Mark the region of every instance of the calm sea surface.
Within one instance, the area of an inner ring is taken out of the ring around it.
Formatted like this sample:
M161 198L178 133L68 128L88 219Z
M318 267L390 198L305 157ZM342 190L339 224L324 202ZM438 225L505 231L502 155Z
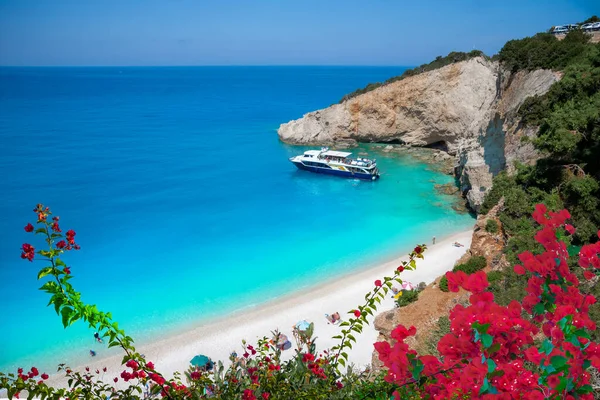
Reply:
M0 250L0 371L35 365L52 372L59 362L77 363L93 348L102 356L107 350L94 345L92 333L82 322L64 330L45 293L38 291L37 270L44 264L21 261L19 248L25 241L41 248L40 238L24 232L24 224L34 221L33 207L38 201L48 205L60 216L63 230L74 228L83 250L64 256L75 277L72 282L83 294L83 300L111 313L133 338L143 342L167 331L256 304L378 262L409 249L413 243L468 228L473 219L451 211L448 198L436 194L433 184L452 180L409 158L387 158L372 147L357 149L377 158L383 178L375 183L322 176L296 170L287 158L306 149L283 145L275 134L279 124L338 101L343 95L370 82L383 80L403 72L403 67L204 67L188 68L0 68L0 191L2 212Z

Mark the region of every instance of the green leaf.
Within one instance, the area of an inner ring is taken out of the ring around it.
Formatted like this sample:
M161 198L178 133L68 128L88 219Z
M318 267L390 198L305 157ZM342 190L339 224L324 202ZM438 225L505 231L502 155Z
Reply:
M341 355L346 361L348 358L348 354L346 352L342 352Z
M493 373L491 372L495 371L495 370L497 366L495 362L491 359L487 359L488 371L488 373Z
M493 345L489 347L488 352L489 355L491 355L500 350L500 346L501 347L499 343L494 343Z
M338 359L339 365L340 363L343 367L344 366L346 365L344 359L340 358Z
M62 321L64 328L68 327L70 325L70 321L72 314L73 316L74 311L71 307L67 306L65 306L61 311L62 317Z
M552 356L550 360L553 367L557 369L557 370L567 364L567 358L562 356Z
M533 309L534 316L535 315L539 315L544 313L545 312L545 308L543 303L538 303Z
M414 380L417 381L420 379L421 375L422 372L424 368L424 364L419 360L416 360L414 367L411 372Z
M481 388L480 389L479 394L483 394L488 392L490 388L490 384L489 381L486 376L486 378L484 378L484 381Z
M542 352L548 355L551 353L554 347L554 346L550 340L546 339L542 344L541 348Z
M493 337L490 335L486 333L481 336L482 344L485 349L489 348L492 344L493 340Z
M43 268L39 271L37 279L39 280L40 279L52 273L53 269L52 267L46 267L44 268Z
M578 337L583 337L589 340L591 340L591 337L588 332L584 329L578 329L572 333Z
M576 392L579 394L585 394L590 393L593 391L593 387L591 385L587 384L585 385L583 385L576 389Z
M46 232L45 228L41 227L39 229L38 227L35 231L35 234L39 234L41 233L45 234Z
M346 336L351 340L355 342L356 342L356 340L353 335L349 334Z

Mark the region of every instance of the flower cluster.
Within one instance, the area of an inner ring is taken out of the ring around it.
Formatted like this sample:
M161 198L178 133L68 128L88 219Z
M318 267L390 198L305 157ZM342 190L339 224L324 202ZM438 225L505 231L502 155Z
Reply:
M420 356L405 343L407 337L415 335L416 329L400 325L392 331L393 345L383 342L374 344L380 359L388 369L386 380L399 386L415 384L420 394L432 398L482 398L487 397L541 399L559 396L569 398L592 399L589 366L600 368L600 346L590 340L590 332L597 328L588 316L589 306L595 303L595 297L580 293L578 279L568 266L569 256L566 244L560 239L564 233L573 234L575 228L565 223L570 216L566 210L551 213L542 205L538 205L532 217L543 226L534 237L546 250L538 256L526 251L518 257L523 264L514 267L517 274L530 274L526 295L522 302L513 301L506 307L495 304L493 294L487 290L488 283L486 274L482 271L469 275L459 272L446 274L449 289L454 292L462 288L472 293L467 306L458 304L450 311L451 331L438 342L439 359L433 356ZM579 257L579 265L596 271L600 266L600 242L582 247ZM543 335L542 342L538 344L539 335Z

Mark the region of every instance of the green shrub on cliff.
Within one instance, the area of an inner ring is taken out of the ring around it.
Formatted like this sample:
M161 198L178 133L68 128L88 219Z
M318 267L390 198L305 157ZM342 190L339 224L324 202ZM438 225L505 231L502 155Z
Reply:
M562 70L568 65L579 59L584 58L588 47L589 36L584 32L580 30L575 30L568 33L563 40L559 40L553 35L549 33L539 33L531 37L507 42L500 51L498 55L499 61L503 63L505 67L512 72L523 70L545 69Z
M444 67L445 66L456 62L465 61L475 57L481 56L486 57L482 51L478 50L473 50L467 53L463 52L450 52L446 57L439 56L433 61L427 64L424 64L414 68L405 70L402 75L396 76L389 79L384 82L369 83L366 87L357 90L344 96L338 103L342 103L359 95L366 93L384 85L401 80L405 78Z
M491 219L487 220L485 228L486 231L493 234L497 233L499 229L498 224L495 220Z

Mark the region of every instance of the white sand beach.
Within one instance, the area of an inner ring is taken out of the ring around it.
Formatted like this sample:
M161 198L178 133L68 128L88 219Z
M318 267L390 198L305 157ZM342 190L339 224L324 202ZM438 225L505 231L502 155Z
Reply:
M292 339L292 327L299 321L304 319L315 324L316 345L319 352L334 345L338 342L330 337L339 334L340 326L328 324L324 314L339 312L343 319L349 318L348 312L364 302L364 295L373 288L374 281L393 274L400 261L407 257L400 257L393 261L322 284L298 294L291 295L208 324L203 324L184 332L166 337L151 343L137 343L137 350L146 356L146 360L153 361L157 369L170 377L174 371L185 371L194 355L203 353L216 361L221 360L226 364L231 351L242 353L241 340L245 339L249 344L254 344L258 338L265 336L270 337L273 330L278 329ZM423 260L417 260L417 271L406 271L401 274L401 278L416 285L420 282L430 283L445 272L452 269L456 261L467 251L471 242L472 230L468 230L437 241L435 245L430 245ZM349 360L360 367L370 364L377 333L371 324L365 327L362 335L357 336L357 343L349 353ZM107 367L108 371L104 376L104 382L109 381L125 369L120 364L122 355L95 359L87 365L93 370ZM378 308L378 312L392 309L394 304L390 293ZM62 377L56 375L51 378L51 384L64 384ZM294 352L293 348L283 352L287 357L292 356ZM462 243L465 247L456 247L452 245L456 241ZM372 322L373 316L368 319Z

